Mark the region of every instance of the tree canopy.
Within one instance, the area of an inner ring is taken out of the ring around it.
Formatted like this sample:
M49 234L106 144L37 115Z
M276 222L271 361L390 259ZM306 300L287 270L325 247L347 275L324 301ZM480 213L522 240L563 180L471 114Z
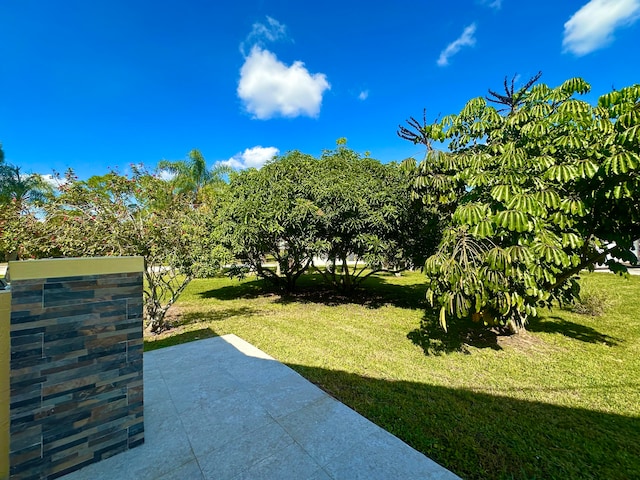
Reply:
M202 236L202 216L200 210L192 207L190 195L177 192L171 183L137 167L131 177L112 172L105 175L92 177L85 181L77 180L69 173L57 196L45 205L45 216L42 222L44 229L44 236L37 240L48 256L81 256L138 255L145 258L145 280L144 295L145 315L150 331L159 332L165 328L165 314L192 278L198 274L200 269L210 267L205 263L211 259L200 257Z
M300 275L309 268L315 268L333 288L350 293L366 277L377 271L401 270L423 262L435 243L429 240L433 235L426 226L431 217L423 215L410 199L409 176L395 164L386 164L358 154L340 142L336 150L326 150L320 159L295 151L274 159L260 170L251 169L232 175L222 222L223 241L238 259L249 264L259 275L288 290L293 290ZM266 258L273 258L277 266L268 268Z
M406 167L414 172L414 193L426 206L446 213L448 225L437 252L426 261L425 270L429 279L428 299L439 312L440 322L445 329L449 320L471 319L486 324L507 326L512 330L523 327L529 318L537 315L539 308L552 302L572 300L579 293L575 274L598 263L606 263L613 271L625 271L622 261L637 262L630 250L634 239L640 238L640 84L602 95L595 106L577 97L590 91L590 85L576 77L555 88L540 84L516 91L505 113L500 113L483 98L471 99L460 112L429 124L410 123L410 127L418 130L410 140L427 145L426 158L418 165L407 162ZM448 145L448 151L437 150L431 145L441 142Z
M314 201L323 214L319 217L318 236L320 243L320 254L326 257L330 263L339 268L317 269L335 288L347 292L351 291L370 275L383 271L400 271L421 264L435 246L437 235L433 230L435 225L433 217L412 201L410 193L410 176L395 163L383 164L367 156L362 156L338 142L337 149L325 151L321 157L314 192Z
M223 208L218 234L221 241L239 261L245 263L260 276L277 286L289 291L294 290L297 279L310 265L317 250L317 225L320 212L309 194L317 177L316 173L317 162L312 156L293 151L276 158L261 169L248 169L231 175L230 182ZM274 261L277 266L268 266Z
M39 174L25 173L20 167L4 162L4 153L0 143L0 253L5 260L25 257L33 253L28 248L29 241L34 237L38 237L40 228L36 215L38 208L54 193L52 188Z

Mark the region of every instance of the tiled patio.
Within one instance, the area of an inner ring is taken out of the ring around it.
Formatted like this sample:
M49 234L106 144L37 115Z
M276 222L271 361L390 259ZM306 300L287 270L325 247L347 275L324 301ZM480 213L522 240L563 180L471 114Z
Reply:
M145 441L143 445L65 476L63 480L132 479L138 480L167 479L193 480L256 479L454 479L458 477L331 397L286 366L234 335L227 335L144 353L145 415Z

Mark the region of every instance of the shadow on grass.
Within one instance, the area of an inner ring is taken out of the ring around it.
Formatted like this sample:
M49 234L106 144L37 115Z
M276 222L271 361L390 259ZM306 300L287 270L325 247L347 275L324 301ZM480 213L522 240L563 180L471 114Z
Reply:
M330 394L445 467L466 479L547 479L623 479L640 478L640 456L637 449L640 444L640 418L560 406L534 401L528 401L463 389L456 389L412 382L376 379L345 372L293 364L288 365ZM611 387L602 385L602 394L606 395ZM639 384L628 391L635 392Z
M202 328L200 329L186 332L165 337L161 337L156 339L150 338L145 338L144 345L144 351L146 352L162 348L189 342L202 339L219 336L220 335L210 328Z
M260 311L254 308L243 306L233 308L227 308L219 310L187 312L178 314L177 318L171 321L171 326L174 328L201 322L214 322L223 321L238 316L253 316L259 313Z
M360 287L350 294L341 293L334 290L324 282L322 276L318 273L309 273L300 277L296 285L296 291L289 293L280 291L272 284L262 279L239 282L235 284L202 292L198 295L204 299L230 300L243 299L254 299L265 295L278 296L276 302L285 304L296 303L316 303L331 306L350 304L364 305L369 308L376 309L386 305L391 305L402 308L419 309L426 307L425 292L425 286L415 283L404 285L388 282L387 278L393 278L384 274L377 274L366 279Z
M367 305L374 309L389 304L402 308L415 309L423 309L427 308L426 295L426 285L420 283L402 284L392 283L388 281L396 278L389 274L378 274L372 276L365 280L363 286L372 296L372 301Z
M492 330L473 324L449 324L447 333L440 326L436 316L427 310L419 328L408 333L406 337L416 345L421 347L426 355L439 355L457 352L470 354L468 347L483 348L490 348L494 350L503 350L499 343L500 334ZM620 339L599 332L591 327L572 322L556 316L533 318L526 327L527 331L559 334L583 342L613 346L619 345Z
M591 327L572 322L556 316L542 317L532 319L526 328L530 331L556 334L560 334L583 342L597 344L605 344L609 346L614 346L619 344L621 340L599 332Z
M456 323L448 325L448 332L445 332L440 325L435 315L427 311L421 322L420 327L408 333L406 337L415 344L423 349L425 355L440 355L458 352L469 354L471 353L468 347L483 348L490 348L494 350L503 350L498 343L498 334L494 331L472 325L461 325Z
M232 300L241 298L248 299L258 298L259 297L268 294L272 294L276 291L269 283L261 279L255 279L257 280L239 282L234 285L226 286L199 293L200 297L204 299Z
M358 304L374 309L387 305L410 309L421 309L426 307L425 292L425 286L418 284L402 285L388 282L386 274L379 274L367 278L359 288L349 294L345 294L334 290L324 282L322 276L317 273L302 275L297 282L295 292L281 292L273 285L266 281L261 279L243 282L200 293L201 298L212 298L220 300L252 299L267 295L277 295L276 303L288 304L295 303L315 303L330 306L349 304Z

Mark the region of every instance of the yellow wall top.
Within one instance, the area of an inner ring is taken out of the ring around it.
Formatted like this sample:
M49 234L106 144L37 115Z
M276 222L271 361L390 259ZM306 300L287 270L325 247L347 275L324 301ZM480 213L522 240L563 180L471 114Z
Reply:
M140 272L144 271L144 259L140 256L134 257L99 257L65 258L30 260L9 262L8 272L10 281L35 279L108 274Z

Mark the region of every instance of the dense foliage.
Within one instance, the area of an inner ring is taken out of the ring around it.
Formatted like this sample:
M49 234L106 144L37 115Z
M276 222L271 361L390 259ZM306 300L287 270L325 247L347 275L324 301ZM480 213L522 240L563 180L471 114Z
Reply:
M298 278L310 265L318 249L317 240L317 228L320 211L308 195L315 179L316 160L312 157L294 150L259 169L250 169L231 175L227 196L222 210L221 224L217 231L220 240L243 265L277 286L292 291ZM241 267L235 266L232 273L243 273Z
M434 251L438 238L437 223L431 215L419 205L411 200L410 176L395 163L383 164L376 160L362 156L344 146L339 140L337 149L324 152L319 162L313 194L315 203L320 209L318 236L321 245L320 254L326 258L331 268L318 270L330 284L339 290L350 292L370 275L382 271L400 271L422 264L428 255Z
M39 208L52 194L52 187L45 182L41 175L24 173L20 167L5 162L1 143L0 145L0 257L4 260L26 258L35 255L38 251L33 251L28 248L29 241L40 236L40 224L35 216Z
M556 300L569 302L578 295L577 272L603 262L615 271L625 271L621 261L637 262L630 250L634 239L640 238L640 86L636 85L603 95L595 107L575 96L589 92L591 86L576 77L555 88L542 84L516 92L508 87L503 98L492 92L494 99L508 107L501 113L483 98L471 99L460 112L428 125L420 125L414 119L399 132L404 137L427 146L426 158L418 165L408 162L405 166L415 174L415 194L428 207L445 214L449 223L437 252L426 261L425 269L429 279L428 299L439 311L440 322L445 329L451 319L471 319L489 326L507 326L511 331L520 328L544 306ZM448 142L447 152L433 148L433 142Z
M427 216L421 215L409 197L409 177L395 164L384 164L350 150L341 141L335 150L325 151L320 159L295 151L276 159L259 170L251 169L232 175L220 230L220 238L238 260L247 264L260 276L289 291L294 290L296 281L305 270L312 268L319 272L330 285L343 292L350 292L369 275L378 271L401 270L423 262L426 257L425 250L435 245ZM268 259L275 260L275 266L269 267Z

